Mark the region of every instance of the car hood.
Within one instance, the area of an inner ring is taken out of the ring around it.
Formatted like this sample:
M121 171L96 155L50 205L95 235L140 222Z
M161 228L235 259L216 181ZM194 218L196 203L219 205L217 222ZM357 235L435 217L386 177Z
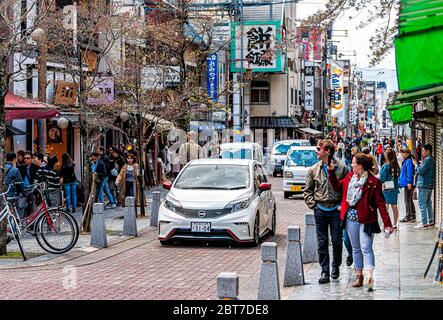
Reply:
M293 173L293 177L297 179L301 179L305 180L307 175L307 173L310 167L298 166L285 166L284 169L284 171L292 172Z
M249 189L235 190L204 190L180 189L172 188L168 194L168 196L180 202L184 208L214 209L219 209L225 207L229 203L233 201L245 198L251 195L251 191Z

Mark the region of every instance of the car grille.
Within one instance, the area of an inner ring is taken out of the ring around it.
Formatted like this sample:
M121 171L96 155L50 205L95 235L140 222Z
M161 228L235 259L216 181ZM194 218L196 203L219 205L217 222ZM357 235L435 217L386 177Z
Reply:
M200 209L187 209L183 208L185 209L180 209L179 215L180 214L187 218L192 219L216 219L220 217L224 216L230 213L232 209L210 209L206 210ZM203 217L200 217L198 213L202 211L203 211L207 214Z

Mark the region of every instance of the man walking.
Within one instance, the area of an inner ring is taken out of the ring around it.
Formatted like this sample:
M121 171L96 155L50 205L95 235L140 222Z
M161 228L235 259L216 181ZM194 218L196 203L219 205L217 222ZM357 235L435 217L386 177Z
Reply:
M188 142L180 146L179 153L179 159L181 167L182 168L189 162L192 160L199 159L203 159L204 157L203 151L201 146L195 142L196 134L193 130L188 133Z
M336 175L339 180L345 177L347 170L345 166L333 160L335 148L334 143L330 140L320 140L317 149L317 156L320 161L315 165L311 167L308 171L304 193L304 199L308 207L314 211L317 235L319 260L322 269L321 276L319 280L320 284L328 283L330 275L334 279L339 279L339 270L342 260L342 245L343 247L342 229L340 225L340 214L339 207L341 200L341 194L335 191L329 181L327 167L329 160L334 163ZM331 239L333 247L333 254L332 269L330 274L329 243L328 229L331 229Z
M18 166L18 168L22 178L24 190L24 194L26 199L27 204L25 212L25 217L29 216L32 212L34 208L33 197L30 187L36 181L37 177L37 172L40 168L32 162L32 153L29 151L25 151L23 158L23 164Z
M99 158L99 154L94 151L91 155L91 172L97 174L98 181L97 185L98 191L98 202L104 203L104 196L105 186L107 185L108 177L108 173L106 169L105 163ZM107 193L109 200L109 205L105 208L115 208L116 206L115 202L111 194ZM108 191L109 193L109 188Z
M429 228L434 226L434 216L431 197L432 191L434 187L435 181L435 161L432 155L432 145L426 143L422 149L423 160L420 164L414 159L414 164L416 165L417 177L418 199L418 203L421 213L422 220L415 228L419 229L424 228L424 229Z

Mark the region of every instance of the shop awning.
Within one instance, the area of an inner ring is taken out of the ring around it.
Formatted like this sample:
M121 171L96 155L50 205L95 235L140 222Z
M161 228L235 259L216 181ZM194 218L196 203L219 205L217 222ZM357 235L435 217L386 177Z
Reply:
M56 117L60 114L56 107L48 104L38 102L15 95L11 93L7 93L5 97L5 120L8 121L20 119L42 119Z
M443 85L441 86L437 86L432 88L420 90L409 92L402 92L397 96L396 101L403 103L417 101L427 97L443 93Z
M303 132L314 135L319 135L323 134L323 132L310 128L299 128L296 130Z
M6 128L6 135L10 136L15 135L26 135L26 132L23 131L15 127L7 125Z
M298 125L294 119L289 117L251 117L250 120L250 127L253 128L298 128Z
M405 124L411 122L413 118L412 112L413 110L413 104L411 103L402 103L404 104L400 104L389 106L387 108L393 123L394 124L398 125L399 124Z

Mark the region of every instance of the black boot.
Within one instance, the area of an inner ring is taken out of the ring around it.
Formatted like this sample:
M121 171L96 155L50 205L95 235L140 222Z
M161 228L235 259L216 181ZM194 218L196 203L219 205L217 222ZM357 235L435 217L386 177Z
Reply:
M322 271L321 277L319 279L319 284L325 284L330 282L329 275L327 273L323 272Z

